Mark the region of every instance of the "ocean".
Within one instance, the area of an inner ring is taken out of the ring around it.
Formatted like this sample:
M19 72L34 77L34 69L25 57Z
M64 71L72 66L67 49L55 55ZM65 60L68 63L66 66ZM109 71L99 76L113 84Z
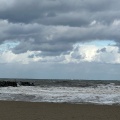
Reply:
M63 102L75 104L97 104L114 105L112 104L120 105L120 81L115 81L91 80L36 80L20 79L16 79L13 81L17 81L18 85L17 87L8 86L6 87L0 87L0 100L13 101L20 101L39 102L48 102L63 103ZM32 86L23 86L19 84L20 82L21 81L25 81L35 84Z

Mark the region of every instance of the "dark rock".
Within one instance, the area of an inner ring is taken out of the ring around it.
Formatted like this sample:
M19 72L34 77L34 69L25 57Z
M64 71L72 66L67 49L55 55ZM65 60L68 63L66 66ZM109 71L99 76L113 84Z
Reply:
M34 83L26 82L20 82L20 85L23 86L34 86Z
M7 81L0 81L0 87L9 87L7 86L17 87L17 82Z

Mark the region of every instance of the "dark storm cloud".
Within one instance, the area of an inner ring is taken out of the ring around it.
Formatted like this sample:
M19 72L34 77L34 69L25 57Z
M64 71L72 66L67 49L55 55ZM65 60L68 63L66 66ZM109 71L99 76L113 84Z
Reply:
M13 52L17 54L25 52L28 50L33 51L40 51L45 52L42 54L49 53L54 54L68 52L66 51L72 50L73 44L77 43L78 42L84 42L94 40L98 40L96 39L102 40L107 39L112 40L116 40L119 44L119 41L120 37L119 32L120 34L118 25L113 25L113 24L109 26L101 24L91 25L84 27L77 27L59 26L49 26L41 25L37 23L27 24L15 23L10 23L6 21L2 21L1 19L1 27L2 25L4 29L0 29L0 33L1 37L0 38L1 42L6 40L17 41L19 42L19 45L14 48L13 51Z
M17 54L27 52L27 50L34 51L39 51L39 50L43 52L44 53L39 54L41 55L45 55L49 56L47 55L51 56L55 55L55 56L65 52L66 51L70 50L71 48L72 50L72 45L68 44L70 43L66 44L61 43L57 44L57 42L53 44L49 43L51 42L45 43L40 43L38 40L39 43L38 44L34 43L32 43L28 41L26 42L24 41L22 42L17 46L13 49L13 52Z
M120 6L120 1L116 0L89 0L91 1L85 0L66 0L68 1L62 0L28 0L22 1L13 0L12 4L7 1L0 2L0 45L5 41L18 41L19 45L15 47L12 51L17 54L26 52L27 50L34 51L42 51L41 55L51 56L55 55L56 56L67 52L73 49L73 44L80 42L86 42L94 40L114 40L119 46L120 40L120 9L119 4Z
M75 0L77 1L71 0L66 1L64 0L25 0L27 1L22 0L20 1L14 0L13 5L9 6L11 7L5 6L3 10L0 10L0 18L3 19L7 19L11 22L20 22L27 23L36 21L42 24L51 25L49 24L56 25L66 25L79 26L88 24L89 22L93 20L98 20L107 23L113 21L115 18L118 19L120 18L120 11L119 7L120 1L116 0L100 0L102 1L96 0L89 0L91 1L85 0Z
M7 19L12 22L26 22L24 23L32 22L34 20L41 18L41 19L47 17L52 17L56 16L54 12L59 12L63 11L62 12L67 10L69 6L64 5L64 2L60 1L44 0L38 1L40 0L33 1L35 0L28 0L24 1L24 0L19 1L15 0L12 6L0 11L0 18L3 19Z

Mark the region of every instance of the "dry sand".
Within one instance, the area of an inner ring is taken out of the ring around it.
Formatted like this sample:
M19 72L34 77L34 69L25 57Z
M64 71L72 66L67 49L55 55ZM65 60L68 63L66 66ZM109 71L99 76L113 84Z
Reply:
M112 106L98 105L94 105L76 104L68 104L64 103L60 104L56 103L39 103L21 102L15 102L1 101L0 104L0 120L120 120L120 106Z

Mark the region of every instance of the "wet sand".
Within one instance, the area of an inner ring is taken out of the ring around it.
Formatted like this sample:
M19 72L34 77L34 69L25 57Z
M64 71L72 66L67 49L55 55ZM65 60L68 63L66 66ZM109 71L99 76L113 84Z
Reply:
M110 106L104 105L99 105L81 104L77 104L59 103L40 103L22 102L16 102L0 101L0 120L120 120L120 106L116 106L114 105Z

